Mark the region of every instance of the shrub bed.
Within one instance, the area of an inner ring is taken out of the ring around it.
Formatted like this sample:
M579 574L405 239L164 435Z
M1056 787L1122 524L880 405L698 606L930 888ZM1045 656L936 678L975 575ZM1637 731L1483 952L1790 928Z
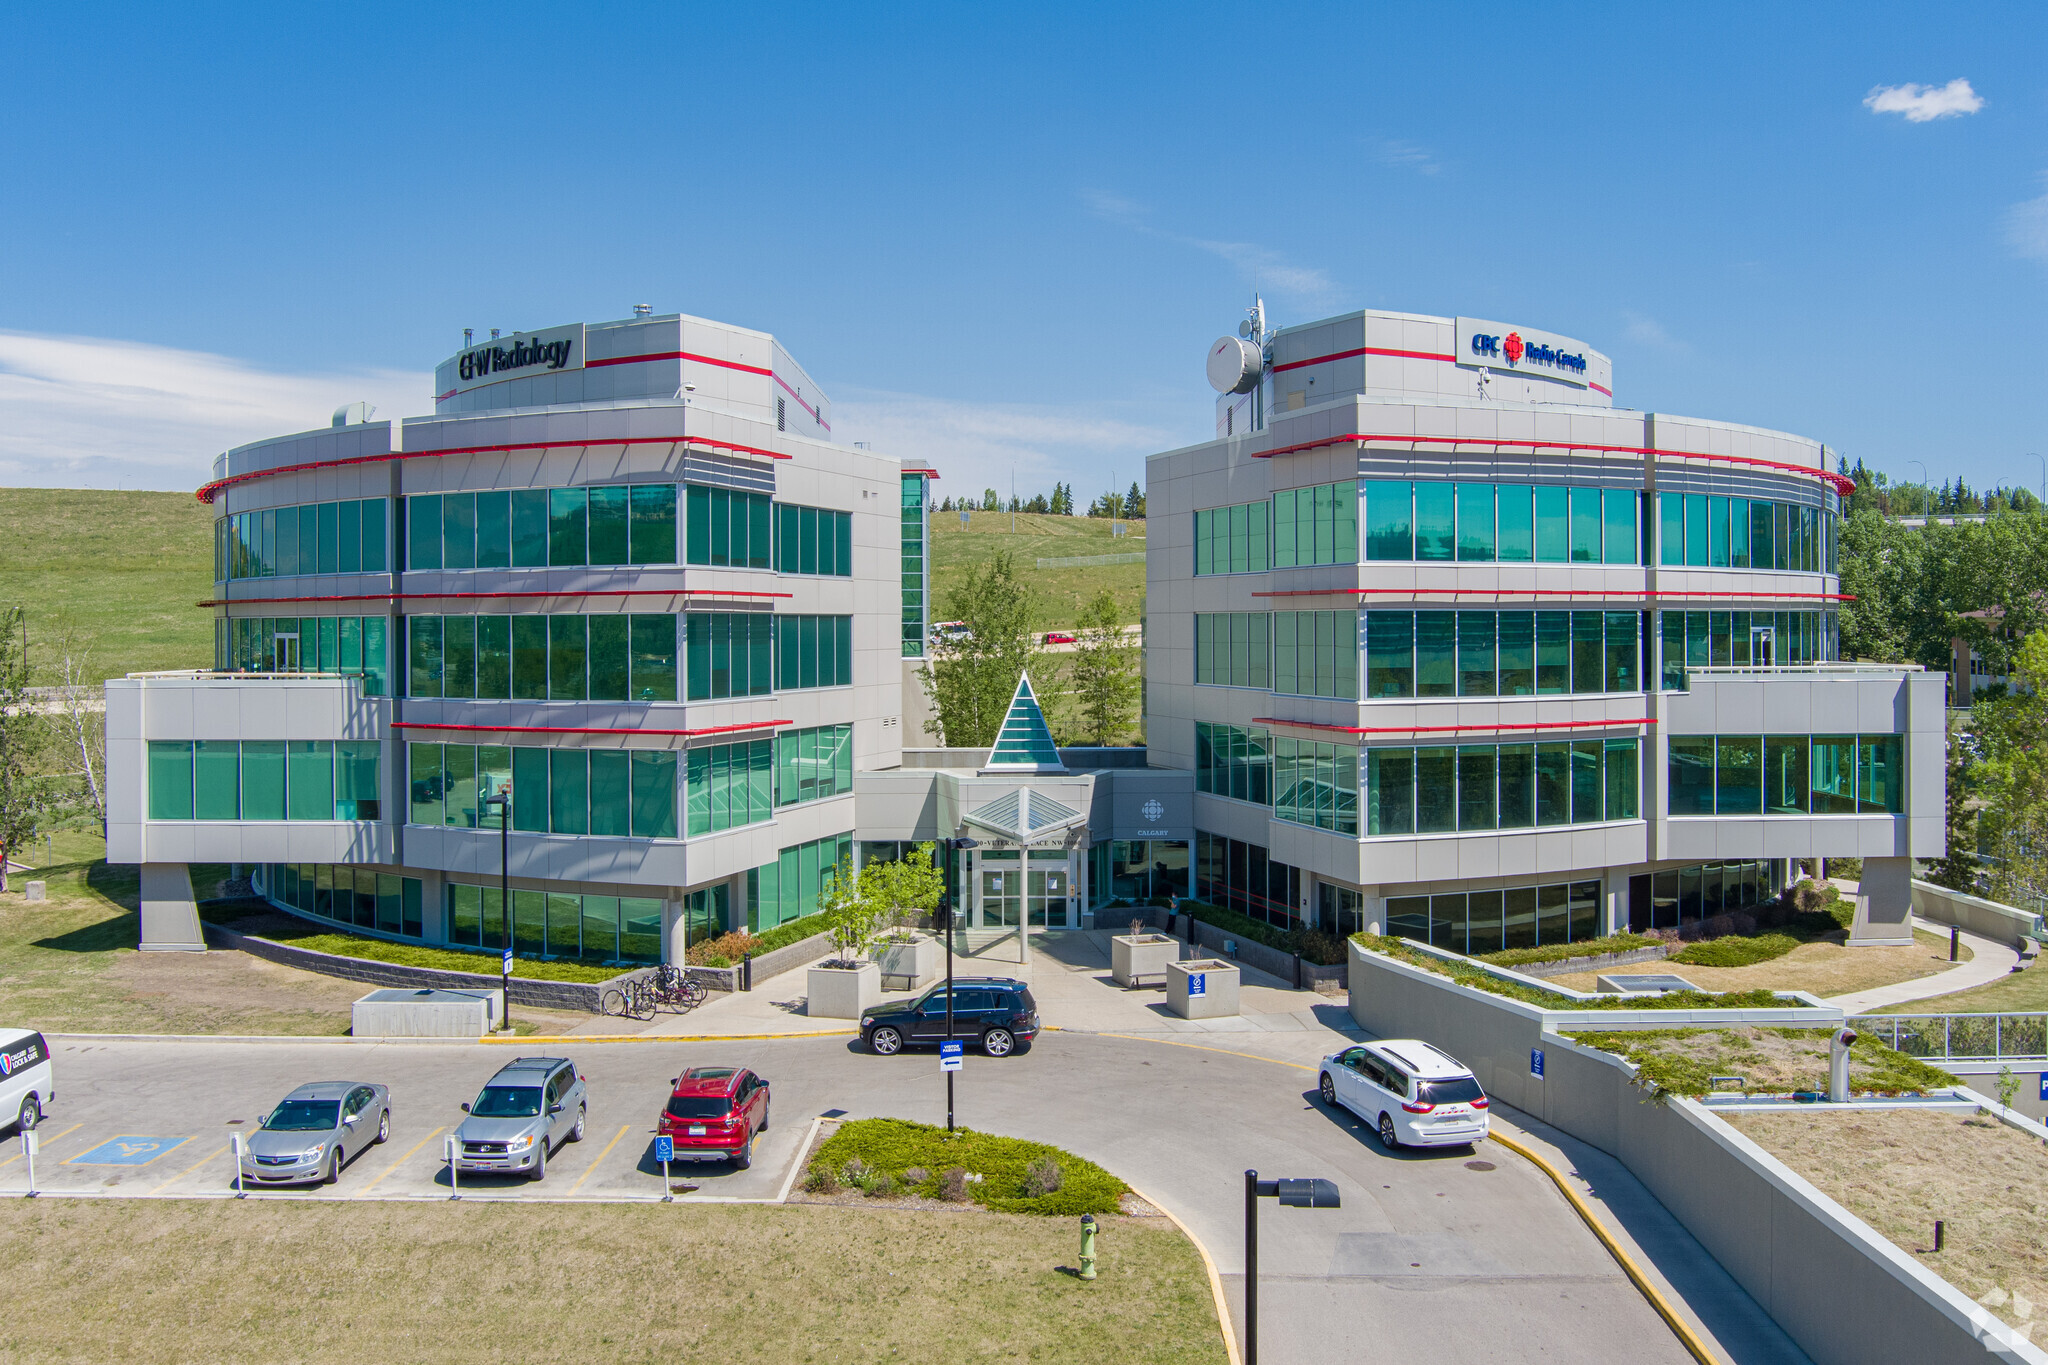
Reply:
M894 1118L847 1121L817 1149L807 1170L806 1189L824 1193L851 1184L878 1198L899 1194L979 1204L995 1211L1063 1216L1115 1213L1128 1186L1101 1167L1050 1145L963 1129L950 1133L939 1127Z
M310 951L414 967L479 974L494 977L500 974L501 954L393 942L324 930L309 925L304 932L282 926L268 926L260 937ZM607 981L633 968L610 967L567 961L552 962L515 958L512 976L525 979L593 983Z
M1288 953L1298 953L1304 960L1320 966L1340 965L1346 961L1344 941L1338 934L1309 929L1283 930L1228 908L1191 900L1182 900L1181 911L1218 929ZM1105 911L1098 914L1098 924L1106 923L1104 916L1114 913Z
M1462 985L1551 1010L1637 1010L1803 1008L1803 1002L1778 998L1772 991L1762 989L1717 994L1697 991L1671 992L1656 996L1631 997L1611 996L1580 1000L1548 989L1506 981L1465 962L1448 960L1416 951L1406 939L1360 932L1351 939L1367 950L1383 953L1406 963L1447 977Z
M1623 932L1599 938L1538 947L1510 949L1476 956L1475 960L1506 967L1587 957L1626 953L1656 946L1663 940L1651 935Z

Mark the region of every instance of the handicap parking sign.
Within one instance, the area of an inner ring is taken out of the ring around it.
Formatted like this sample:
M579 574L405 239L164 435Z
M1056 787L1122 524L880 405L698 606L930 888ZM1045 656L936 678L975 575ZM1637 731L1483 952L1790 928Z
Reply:
M1189 973L1187 990L1188 996L1206 995L1206 973Z
M66 1164L85 1164L135 1166L146 1165L170 1151L191 1141L191 1137L179 1138L122 1135L115 1137L70 1160Z
M2038 1076L2039 1088L2039 1097L2043 1102L2048 1102L2048 1071L2045 1071Z
M663 1135L657 1137L655 1147L655 1157L657 1161L665 1164L673 1161L674 1157L673 1140L671 1136Z
M941 1071L960 1071L963 1067L964 1043L960 1040L944 1040L940 1046Z

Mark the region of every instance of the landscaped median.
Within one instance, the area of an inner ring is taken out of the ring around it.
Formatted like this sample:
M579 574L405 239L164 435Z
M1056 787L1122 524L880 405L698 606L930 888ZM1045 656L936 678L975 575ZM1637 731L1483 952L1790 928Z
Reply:
M952 1130L899 1119L879 1118L845 1122L818 1145L807 1163L803 1188L808 1195L826 1197L853 1188L869 1199L980 1205L1001 1212L1048 1215L1108 1214L1118 1212L1131 1192L1124 1182L1099 1166L1051 1145L963 1129Z

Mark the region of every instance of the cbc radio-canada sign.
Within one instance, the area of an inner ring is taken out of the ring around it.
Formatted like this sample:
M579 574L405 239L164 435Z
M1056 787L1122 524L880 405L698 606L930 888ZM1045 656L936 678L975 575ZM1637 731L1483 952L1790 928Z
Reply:
M1133 831L1133 838L1172 838L1172 831L1162 825L1167 813L1165 804L1155 796L1145 799L1137 809L1144 826Z

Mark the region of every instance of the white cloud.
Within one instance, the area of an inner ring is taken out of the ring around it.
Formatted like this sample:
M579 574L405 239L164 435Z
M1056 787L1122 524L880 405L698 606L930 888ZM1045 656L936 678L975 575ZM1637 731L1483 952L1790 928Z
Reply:
M286 374L263 370L231 357L120 340L0 331L0 482L16 486L193 489L211 477L212 456L239 443L326 426L335 407L361 399L377 405L379 418L421 415L431 409L431 375L385 370L315 374Z
M1652 317L1623 309L1624 333L1628 340L1644 346L1677 352L1690 350L1686 343L1670 335L1662 325Z
M2004 233L2008 244L2015 254L2030 259L2048 261L2048 192L2044 192L2040 197L2015 205L2006 211L2003 220Z
M1378 158L1382 164L1393 168L1413 170L1421 174L1432 176L1439 174L1441 167L1434 154L1428 149L1416 144L1395 140L1387 140L1379 144Z
M1986 102L1975 93L1968 79L1957 78L1940 87L1910 83L1897 86L1881 86L1873 88L1864 101L1865 106L1877 114L1902 113L1908 122L1921 123L1978 112Z
M1279 252L1255 244L1194 237L1157 228L1145 220L1145 207L1123 196L1100 190L1084 190L1081 197L1095 215L1117 225L1217 257L1233 265L1254 287L1279 294L1303 306L1320 307L1332 301L1340 292L1336 283L1321 269L1294 265Z
M834 401L835 437L870 442L881 454L927 461L941 474L937 497L979 497L985 488L994 488L1007 500L1014 468L1016 493L1026 500L1060 482L1070 483L1082 508L1111 486L1122 492L1134 481L1144 483L1144 457L1204 437L1200 430L1177 431L1121 413L1110 405L981 404L878 389L840 388Z

